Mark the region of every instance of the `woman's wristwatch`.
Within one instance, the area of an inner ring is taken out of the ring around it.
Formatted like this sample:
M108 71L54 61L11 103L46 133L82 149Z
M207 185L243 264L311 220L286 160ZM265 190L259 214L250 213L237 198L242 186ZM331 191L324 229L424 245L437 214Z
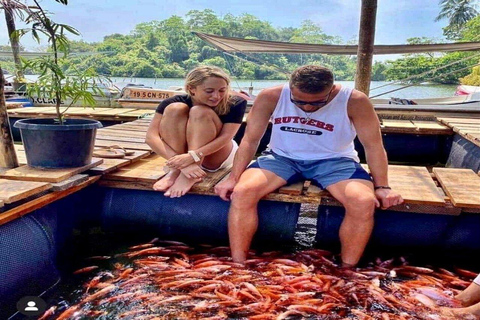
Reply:
M189 150L188 153L194 160L197 163L201 161L201 157L203 157L203 153L202 152L198 152L198 154L193 150Z

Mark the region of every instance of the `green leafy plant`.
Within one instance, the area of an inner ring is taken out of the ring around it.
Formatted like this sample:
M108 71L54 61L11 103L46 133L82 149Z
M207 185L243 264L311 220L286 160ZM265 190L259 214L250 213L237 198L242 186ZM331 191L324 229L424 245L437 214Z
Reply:
M62 125L64 122L64 113L70 106L80 101L85 106L95 106L95 95L104 95L103 91L99 85L106 80L97 75L92 67L84 71L79 70L73 66L69 66L61 61L67 58L70 52L69 41L66 34L79 35L79 32L74 28L65 24L56 23L50 19L49 15L42 8L36 0L34 0L35 6L29 10L28 15L24 21L31 27L16 31L19 38L30 32L35 40L40 43L42 35L47 37L47 40L50 46L51 54L28 60L23 60L24 68L29 68L39 76L36 82L27 85L27 94L31 97L41 98L54 101L58 120ZM61 110L61 104L68 101L69 103L65 109ZM68 0L55 0L55 1L66 5Z

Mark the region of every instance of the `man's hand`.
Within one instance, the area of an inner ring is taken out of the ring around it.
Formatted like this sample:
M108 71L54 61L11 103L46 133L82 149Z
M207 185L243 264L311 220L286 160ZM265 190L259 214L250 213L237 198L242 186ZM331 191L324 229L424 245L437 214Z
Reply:
M386 209L392 206L395 206L403 203L404 201L400 194L390 189L378 189L376 190L375 191L375 195L377 199L376 203L376 207L381 207L382 209Z
M182 154L176 155L170 158L166 163L167 166L174 169L183 169L195 163L195 162L191 155L187 153Z
M229 201L230 200L230 196L236 184L236 182L232 179L227 179L219 183L214 187L215 193L219 195L221 199L225 201Z
M196 179L203 178L205 175L206 177L206 172L200 168L200 166L195 163L179 170L188 178L192 179Z

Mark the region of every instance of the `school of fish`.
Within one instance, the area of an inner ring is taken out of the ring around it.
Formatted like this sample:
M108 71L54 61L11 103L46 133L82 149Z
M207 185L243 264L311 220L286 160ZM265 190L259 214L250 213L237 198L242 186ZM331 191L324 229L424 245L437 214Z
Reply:
M147 320L172 319L202 319L206 320L237 319L265 320L270 319L378 319L386 320L415 319L455 319L442 312L443 307L460 307L453 295L468 286L477 273L462 269L449 270L412 266L398 260L374 261L364 268L344 269L336 265L330 252L318 249L309 249L293 253L271 252L255 255L243 265L232 262L228 247L205 247L201 250L192 248L182 243L155 239L148 243L130 247L128 251L112 257L104 256L89 257L88 262L106 260L113 262L114 269L107 270L92 264L74 272L78 276L88 278L77 301L73 301L67 306L49 308L39 319L43 320L88 319L124 319ZM464 319L477 319L473 316L465 315Z

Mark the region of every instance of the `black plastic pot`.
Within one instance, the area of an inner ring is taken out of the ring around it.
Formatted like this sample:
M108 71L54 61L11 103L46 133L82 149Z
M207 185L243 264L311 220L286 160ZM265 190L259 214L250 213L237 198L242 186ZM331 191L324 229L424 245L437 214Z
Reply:
M54 119L23 119L15 122L14 127L19 129L25 150L28 165L32 167L41 168L68 168L84 166L91 163L92 156L97 127L101 129L102 125L98 120L84 119L66 119L63 125L58 124Z

